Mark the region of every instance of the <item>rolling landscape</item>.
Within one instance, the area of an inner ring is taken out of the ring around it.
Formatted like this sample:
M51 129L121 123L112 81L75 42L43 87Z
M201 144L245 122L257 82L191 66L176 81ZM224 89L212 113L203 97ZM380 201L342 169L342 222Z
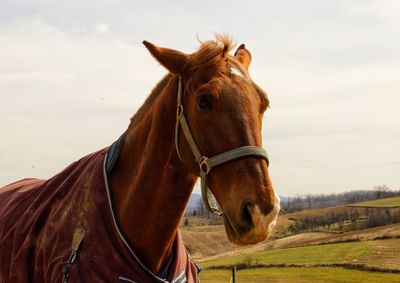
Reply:
M396 282L400 282L400 196L396 196L321 208L314 208L281 214L277 226L269 240L249 247L236 247L227 240L222 222L218 219L208 216L193 216L193 212L188 214L182 225L182 232L184 240L191 255L203 269L201 276L202 282L230 282L232 266L237 268L237 282Z

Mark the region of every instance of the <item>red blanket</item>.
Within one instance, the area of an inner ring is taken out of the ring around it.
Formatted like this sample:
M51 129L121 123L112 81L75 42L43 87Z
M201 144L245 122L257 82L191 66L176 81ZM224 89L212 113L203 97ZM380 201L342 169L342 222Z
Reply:
M53 282L111 282L197 282L197 268L187 253L179 233L175 239L173 255L164 278L159 277L147 269L136 257L124 239L115 221L109 194L105 166L105 158L108 148L87 156L72 164L63 171L49 180L27 179L11 184L0 190L0 283L31 282L44 283ZM73 237L78 228L85 232L83 237ZM76 252L74 257L72 248L74 240Z

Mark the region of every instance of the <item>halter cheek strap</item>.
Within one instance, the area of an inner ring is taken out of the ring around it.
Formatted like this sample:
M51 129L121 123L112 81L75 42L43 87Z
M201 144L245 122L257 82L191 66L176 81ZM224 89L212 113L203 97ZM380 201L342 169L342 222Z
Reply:
M244 146L233 149L211 157L207 157L201 153L194 139L184 114L182 85L181 78L179 77L177 101L177 112L175 130L175 144L177 153L180 159L182 160L179 149L179 129L181 128L195 158L195 161L198 163L200 172L202 197L205 207L211 212L218 215L222 215L222 212L218 208L218 204L213 194L207 185L207 177L211 169L219 165L239 158L251 156L265 159L268 166L269 162L267 153L263 148L255 146Z

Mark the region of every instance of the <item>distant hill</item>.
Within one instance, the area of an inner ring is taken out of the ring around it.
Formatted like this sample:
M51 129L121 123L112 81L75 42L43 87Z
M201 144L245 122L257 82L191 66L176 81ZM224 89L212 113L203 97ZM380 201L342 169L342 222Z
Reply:
M281 197L281 208L286 212L292 212L316 208L322 208L338 206L343 205L348 205L361 202L365 202L373 200L382 199L400 196L400 190L390 190L386 185L378 186L371 190L361 190L330 194L317 194L299 195L295 197Z

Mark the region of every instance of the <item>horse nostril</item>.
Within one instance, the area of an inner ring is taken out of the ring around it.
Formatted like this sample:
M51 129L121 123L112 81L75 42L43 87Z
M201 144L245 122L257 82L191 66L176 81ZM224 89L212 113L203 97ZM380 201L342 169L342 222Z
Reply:
M254 205L250 203L246 203L243 208L243 218L246 223L248 226L252 226L254 225L253 221L252 214L254 210Z

